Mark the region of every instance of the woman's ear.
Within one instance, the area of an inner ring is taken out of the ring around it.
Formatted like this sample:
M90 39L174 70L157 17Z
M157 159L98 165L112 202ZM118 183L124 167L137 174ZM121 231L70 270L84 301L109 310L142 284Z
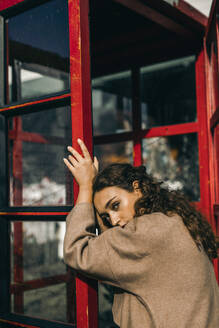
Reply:
M133 185L134 191L136 193L140 195L138 196L142 196L141 189L140 191L139 185L139 181L137 180L135 180L132 185Z

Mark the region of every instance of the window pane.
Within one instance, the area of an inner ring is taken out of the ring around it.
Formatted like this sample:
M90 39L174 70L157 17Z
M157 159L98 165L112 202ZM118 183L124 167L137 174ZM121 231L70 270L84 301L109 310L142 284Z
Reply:
M10 101L18 101L30 98L37 97L66 90L69 89L69 41L68 18L68 4L67 0L52 0L32 9L28 10L9 19L8 27L9 37L9 87Z
M12 118L8 121L11 128L9 132L10 144L10 204L16 206L22 205L27 206L71 205L73 203L72 186L72 176L64 164L63 158L67 156L67 145L71 144L70 107L62 107L36 113L32 113Z
M100 168L102 169L103 168L109 164L114 162L125 163L133 163L133 142L129 141L130 142L120 142L111 144L99 145L94 146L94 155L97 157L100 164Z
M95 79L92 82L92 93L93 113L94 135L101 135L105 134L118 133L132 130L132 100L131 77L131 72L125 72L116 74Z
M183 190L183 191L191 201L198 201L200 197L199 180L199 164L198 155L197 134L186 134L184 135L176 135L168 137L149 138L143 140L143 162L147 169L147 172L160 180L165 181L170 188Z
M177 60L175 60L141 68L141 80L140 78L141 98L142 128L146 129L157 126L170 125L174 124L192 122L196 120L196 102L195 79L195 56L184 58Z
M16 221L11 223L11 297L11 306L12 312L19 313L50 320L67 321L67 315L72 322L72 314L67 313L67 307L75 314L75 284L73 274L71 282L70 279L67 284L62 280L67 278L66 266L63 260L63 245L65 229L65 222L37 222L33 221L29 222ZM28 290L24 290L27 285L34 289ZM32 281L29 286L28 281ZM60 275L64 277L55 277Z
M17 282L18 276L22 275L24 281L42 278L66 273L66 266L63 261L63 245L65 230L65 222L47 222L13 222L11 225L11 266L12 282ZM17 253L19 247L21 254Z
M114 322L113 320L112 309L114 294L114 287L109 285L98 282L98 305L99 309L98 318L98 328L119 328Z
M24 304L22 314L43 319L59 321L63 322L67 322L66 309L66 284L62 283L63 284L59 284L24 292L23 301ZM20 313L20 311L16 310L16 306L14 303L15 298L12 294L11 303L12 313Z
M59 284L30 291L24 292L24 314L30 316L39 317L43 319L53 320L65 322L67 321L66 314L66 284L62 283L64 284Z

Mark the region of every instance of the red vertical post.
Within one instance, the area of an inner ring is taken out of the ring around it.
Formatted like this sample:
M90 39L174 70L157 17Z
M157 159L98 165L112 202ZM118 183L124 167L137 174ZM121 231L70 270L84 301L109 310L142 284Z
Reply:
M215 199L216 199L215 203L219 204L219 120L216 125L213 132L214 154L214 160L215 178L215 182L216 180L215 187ZM217 51L216 56L216 80L215 78L216 86L217 90L216 88L218 102L216 105L215 112L218 111L219 105L219 24L218 15L217 13L215 20L216 18L216 47ZM218 224L219 226L219 221Z
M22 122L21 117L15 117L13 120L13 129L15 132L15 138L13 142L12 156L13 160L12 159L13 171L13 206L22 206L22 178L23 180L22 173L22 141L21 137L22 129ZM14 222L14 243L13 247L14 253L14 283L23 282L23 231L22 222ZM14 311L19 313L23 313L23 292L18 292L14 294Z
M140 89L140 73L139 69L136 69L132 70L132 108L133 111L132 116L132 121L134 139L134 143L133 158L134 166L140 166L142 163L142 156L141 141L142 143L140 131L141 131L141 110Z
M215 223L212 217L211 205L210 196L210 183L209 160L209 150L207 122L207 105L206 92L207 94L206 85L206 76L204 54L204 50L201 50L197 57L196 64L196 88L197 110L197 117L199 128L198 134L199 156L199 166L200 188L200 198L201 208L203 212L207 218L210 222L215 231Z
M215 170L216 186L215 190L216 194L216 203L219 204L219 121L218 123L214 130L214 137L215 155ZM218 231L218 236L219 234L219 229ZM219 227L219 223L218 221L218 225Z
M206 44L206 40L204 40L204 48L205 62L206 84L206 89L207 111L207 129L209 144L209 161L210 179L211 183L210 184L210 190L211 204L214 204L215 200L215 187L214 166L214 156L213 137L210 124L210 119L212 115L212 111L214 107L215 103L215 100L219 98L214 96L213 95L216 90L214 84L214 80L216 80L212 77L216 74L213 71L215 67L214 64L212 67L212 60L215 59L215 56L212 56L211 52L213 49L211 45L212 44ZM212 212L212 217L213 215L213 210Z
M70 53L71 94L71 105L72 127L72 141L73 147L79 150L77 139L79 138L83 139L89 150L92 154L92 122L91 99L90 56L89 31L89 0L68 0L69 10ZM98 328L98 305L96 288L97 290L97 283L78 276L76 279L76 302L77 324L77 328ZM78 188L77 184L74 181L74 199L77 199Z
M213 44L214 40L211 40L211 44L207 44L204 38L204 65L205 63L204 70L205 74L206 94L206 119L207 129L206 134L208 138L209 149L208 156L208 161L206 157L206 162L209 166L209 183L210 181L209 188L210 195L209 197L210 201L209 210L211 218L211 222L214 232L217 233L217 220L214 214L213 207L214 202L215 204L215 184L217 184L217 179L215 182L214 157L214 148L213 135L211 130L210 121L214 107L218 101L218 86L215 85L215 68L217 72L215 64L216 57L215 56ZM213 261L214 264L215 274L218 280L218 258Z

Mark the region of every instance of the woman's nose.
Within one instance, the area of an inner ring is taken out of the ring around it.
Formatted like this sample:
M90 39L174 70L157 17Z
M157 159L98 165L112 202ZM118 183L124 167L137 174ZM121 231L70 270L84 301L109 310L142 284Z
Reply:
M120 220L118 216L119 215L111 215L111 222L113 226L115 226L119 224Z

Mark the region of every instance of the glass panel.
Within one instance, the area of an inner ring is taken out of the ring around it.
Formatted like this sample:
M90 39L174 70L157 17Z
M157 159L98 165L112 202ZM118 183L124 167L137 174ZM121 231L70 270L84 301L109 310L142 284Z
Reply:
M140 69L141 77L140 81L141 95L142 128L145 129L157 126L169 125L183 123L192 122L196 120L196 101L195 78L195 56L194 56L145 67Z
M119 328L114 322L113 320L112 309L114 293L114 287L106 284L98 283L98 304L99 308L98 321L98 328Z
M100 168L102 169L103 168L109 164L114 162L127 163L133 163L133 142L129 141L130 142L121 142L109 144L99 145L94 146L94 154L97 158L100 164Z
M198 155L197 134L186 134L184 135L176 135L168 137L149 138L143 140L143 147L142 151L144 165L147 167L147 172L160 180L165 181L170 188L183 190L183 191L190 200L194 201L198 201L200 197L199 180L199 164Z
M9 95L10 101L20 101L25 99L47 95L53 93L64 91L70 87L69 80L69 41L68 18L68 4L67 0L52 0L32 9L28 10L9 19L8 27L9 37Z
M68 205L73 204L72 177L64 164L63 159L67 154L67 145L71 144L71 132L70 107L63 107L15 117L9 119L9 125L13 128L9 130L10 146L10 205L18 206L22 205L27 206Z
M69 279L67 284L57 277L57 275L63 275L65 279L67 276L66 266L63 261L63 245L65 230L65 222L37 222L33 221L29 222L16 221L11 223L11 284L10 288L11 292L11 306L12 312L23 314L50 320L66 321L73 322L75 317L75 283L73 273L71 276L71 282ZM25 290L25 285L35 289L29 290ZM28 281L32 281L29 286ZM68 278L70 279L69 273Z
M15 299L14 295L12 295L11 300L11 305L12 313L21 313L33 317L37 317L43 319L59 321L63 322L67 322L66 309L66 285L63 283L59 284L24 292L23 297L23 308L22 312L16 308Z
M126 72L94 79L92 82L92 92L93 114L94 135L99 135L117 133L128 131L132 130L132 99L131 76L131 72Z
M67 322L66 313L66 284L62 283L64 284L59 284L30 291L24 292L24 314L35 317L39 317L43 319L54 320L58 321Z
M16 282L21 280L25 281L47 277L66 273L66 266L63 261L63 245L65 230L65 222L47 222L13 222L11 225L11 279L12 282ZM20 253L18 255L18 249Z

